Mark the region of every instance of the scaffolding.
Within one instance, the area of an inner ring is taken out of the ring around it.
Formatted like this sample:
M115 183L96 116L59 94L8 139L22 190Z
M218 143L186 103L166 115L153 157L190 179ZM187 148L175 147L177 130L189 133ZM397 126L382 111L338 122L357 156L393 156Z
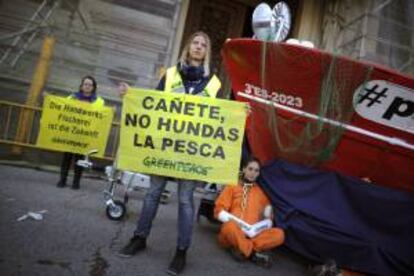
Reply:
M409 7L414 8L414 4L406 0L388 0L384 1L373 1L374 7L366 11L357 17L345 24L342 31L342 42L337 48L339 53L357 59L367 60L385 65L404 73L410 74L414 74L414 20L410 17L414 16L414 11Z
M17 63L20 58L25 52L31 43L40 32L41 29L47 27L49 18L50 18L53 12L60 4L60 0L53 2L51 6L47 5L49 0L43 0L30 19L27 23L22 30L14 34L9 35L9 37L16 36L11 44L12 45L7 45L7 48L0 59L0 65L3 63L8 63L11 67L15 67ZM17 52L12 50L17 49Z
M50 75L47 84L48 89L59 94L65 94L76 89L82 76L87 75L94 75L98 81L100 94L110 101L119 102L117 96L113 93L114 87L120 81L125 81L133 85L149 88L155 87L159 79L159 71L170 65L173 46L182 3L178 0L162 1L154 1L153 7L157 7L158 2L164 2L163 9L171 9L168 13L157 10L158 15L148 14L146 10L128 10L124 7L117 6L115 1L95 0L80 0L76 1L62 0L16 0L15 4L4 6L0 11L0 87L10 87L14 90L23 90L31 80L33 66L36 62L39 53L41 42L45 36L52 34L56 39L56 49ZM132 1L135 8L140 8L141 3Z

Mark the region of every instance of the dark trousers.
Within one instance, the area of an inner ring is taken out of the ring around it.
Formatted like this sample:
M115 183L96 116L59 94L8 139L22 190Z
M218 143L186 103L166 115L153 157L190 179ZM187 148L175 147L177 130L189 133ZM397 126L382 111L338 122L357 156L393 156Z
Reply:
M79 188L81 176L82 175L83 167L76 165L76 162L84 157L80 154L77 154L65 152L63 155L61 166L60 177L60 185L64 186L66 183L67 178L72 161L73 158L74 160L74 170L73 187L78 188Z

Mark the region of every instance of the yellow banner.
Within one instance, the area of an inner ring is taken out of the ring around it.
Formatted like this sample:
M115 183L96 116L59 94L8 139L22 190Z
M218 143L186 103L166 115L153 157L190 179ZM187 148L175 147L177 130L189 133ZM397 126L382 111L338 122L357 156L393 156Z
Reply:
M121 125L121 132L118 167L125 170L130 170L145 173L224 184L233 184L237 183L246 115L246 108L244 103L190 95L138 89L129 89L127 94L124 98Z
M45 97L40 125L40 131L37 140L37 146L43 148L52 150L84 154L90 150L95 149L99 150L96 156L104 157L107 140L111 126L113 115L113 110L112 108L80 101L79 100L49 95Z

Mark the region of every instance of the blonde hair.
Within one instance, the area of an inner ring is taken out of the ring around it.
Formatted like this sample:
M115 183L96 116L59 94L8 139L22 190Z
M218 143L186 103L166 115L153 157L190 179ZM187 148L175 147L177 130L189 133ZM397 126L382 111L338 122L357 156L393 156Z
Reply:
M211 50L211 41L209 37L206 33L201 31L197 31L190 36L186 42L184 46L179 60L180 64L188 64L188 62L190 46L195 37L200 36L204 38L206 42L206 53L204 58L202 64L204 71L204 76L206 77L210 75L210 70Z

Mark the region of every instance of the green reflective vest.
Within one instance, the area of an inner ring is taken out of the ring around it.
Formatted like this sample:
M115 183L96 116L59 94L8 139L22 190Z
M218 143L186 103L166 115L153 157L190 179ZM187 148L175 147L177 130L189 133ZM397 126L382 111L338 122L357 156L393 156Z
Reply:
M104 106L105 104L105 102L103 98L99 96L97 96L96 100L94 102L90 102L90 104L91 104L98 107L100 106ZM76 99L73 95L71 95L69 96L67 97L71 99Z
M167 69L164 90L166 92L185 92L185 88L181 77L178 71L176 66L174 66ZM216 97L219 90L221 86L221 82L220 81L216 75L213 75L201 93L202 96Z

